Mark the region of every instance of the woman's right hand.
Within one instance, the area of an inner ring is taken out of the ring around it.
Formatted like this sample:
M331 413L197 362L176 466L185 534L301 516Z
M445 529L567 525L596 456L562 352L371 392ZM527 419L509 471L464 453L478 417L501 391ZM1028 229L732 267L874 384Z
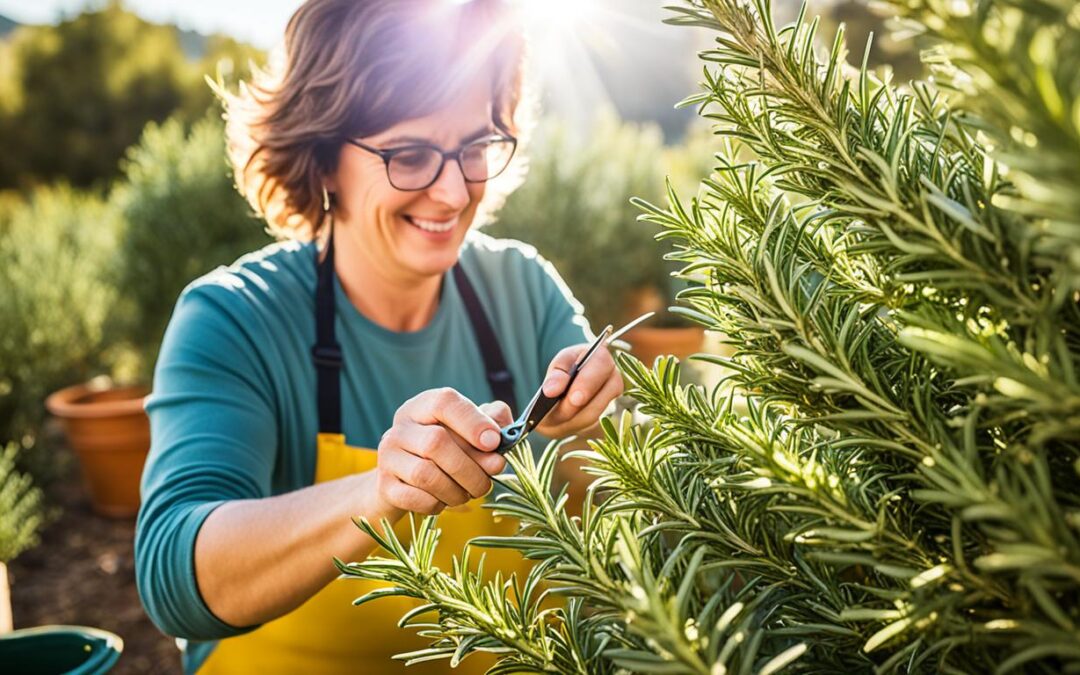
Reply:
M395 508L420 514L438 514L447 506L457 506L487 494L492 486L490 476L500 473L506 465L505 457L492 451L500 444L499 428L512 422L511 410L504 402L494 402L477 406L452 388L427 390L407 401L397 410L392 427L384 433L378 447L377 490L380 499Z

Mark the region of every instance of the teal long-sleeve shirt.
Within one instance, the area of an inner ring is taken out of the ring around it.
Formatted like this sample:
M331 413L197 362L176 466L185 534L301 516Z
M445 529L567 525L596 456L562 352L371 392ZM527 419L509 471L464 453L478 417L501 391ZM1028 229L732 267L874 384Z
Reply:
M180 296L164 338L147 407L151 423L152 446L142 479L142 506L138 517L135 545L137 585L147 613L165 633L186 639L185 670L194 672L218 640L245 632L214 617L201 597L194 574L194 544L201 525L213 510L229 500L265 498L313 484L318 426L315 370L309 353L314 342L315 245L291 242L266 247L195 281ZM350 445L375 448L402 403L422 391L448 385L478 404L493 399L480 351L452 274L445 273L436 314L428 326L416 332L398 333L386 329L363 317L336 286L336 334L345 356L341 387L343 430ZM471 232L463 245L460 260L490 317L514 380L515 395L521 404L529 400L558 350L587 340L589 331L580 307L554 269L528 245Z

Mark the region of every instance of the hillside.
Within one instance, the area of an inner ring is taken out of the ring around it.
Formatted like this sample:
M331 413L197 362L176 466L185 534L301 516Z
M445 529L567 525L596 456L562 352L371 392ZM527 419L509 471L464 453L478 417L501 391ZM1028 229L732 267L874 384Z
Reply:
M3 39L8 34L17 28L20 24L17 22L2 15L0 15L0 39Z

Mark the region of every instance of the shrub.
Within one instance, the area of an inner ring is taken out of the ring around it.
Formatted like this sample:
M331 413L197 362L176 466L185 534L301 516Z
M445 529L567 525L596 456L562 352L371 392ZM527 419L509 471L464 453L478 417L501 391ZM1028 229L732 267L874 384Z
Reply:
M115 212L98 198L77 193L66 186L36 190L24 205L11 208L6 226L0 229L0 317L0 428L0 442L14 440L25 446L33 446L44 412L42 402L49 392L103 371L104 327L115 297L112 288L103 277L110 265L119 227Z
M533 245L555 266L583 306L594 325L619 324L625 319L624 308L631 292L642 287L656 287L670 299L670 273L675 269L661 259L666 249L654 239L660 229L651 224L637 222L638 211L629 201L635 194L660 199L666 168L681 170L680 181L688 175L697 176L703 161L698 157L687 162L688 155L679 148L665 149L659 126L622 122L611 112L601 114L586 133L578 133L554 120L545 120L537 134L537 140L530 149L528 178L511 196L485 231L494 236L518 239Z
M10 632L13 628L11 601L7 568L7 564L25 551L38 544L38 531L43 524L42 495L40 489L33 486L30 476L16 470L16 459L20 448L15 444L9 444L5 447L0 447L0 633Z
M112 328L114 340L134 346L143 378L148 378L156 358L159 344L176 299L187 283L216 267L270 242L262 224L251 215L246 203L235 190L225 157L223 125L218 115L208 115L187 132L179 119L148 125L138 145L129 150L125 167L125 181L116 186L109 200L124 221L113 278L118 290L117 322Z
M16 461L20 447L12 443L0 450L0 566L8 563L38 543L38 532L44 522L41 490L33 486L33 482L30 476L16 470Z

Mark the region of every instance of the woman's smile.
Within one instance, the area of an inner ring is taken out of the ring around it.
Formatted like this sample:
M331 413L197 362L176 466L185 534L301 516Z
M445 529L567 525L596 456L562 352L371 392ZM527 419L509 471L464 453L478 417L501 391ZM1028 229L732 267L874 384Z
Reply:
M448 241L453 239L453 234L460 222L459 214L448 217L441 217L433 218L416 215L403 215L402 218L412 227L422 232L424 236L433 241Z

